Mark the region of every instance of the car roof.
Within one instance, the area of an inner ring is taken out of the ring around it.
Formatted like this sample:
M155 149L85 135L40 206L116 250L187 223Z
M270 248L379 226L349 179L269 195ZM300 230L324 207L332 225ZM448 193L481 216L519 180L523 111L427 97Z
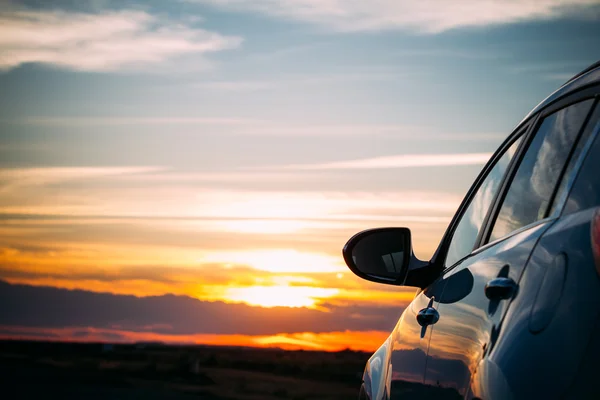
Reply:
M579 73L575 75L535 107L518 125L519 127L538 112L561 98L571 93L584 87L600 83L600 61L597 61Z
M595 69L600 68L600 60L599 60L571 78L566 82L565 83L563 86L568 84L577 79L583 75Z

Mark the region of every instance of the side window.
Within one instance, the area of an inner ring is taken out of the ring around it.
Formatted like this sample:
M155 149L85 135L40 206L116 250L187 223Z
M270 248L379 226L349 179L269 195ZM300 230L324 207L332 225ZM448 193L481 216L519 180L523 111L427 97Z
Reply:
M445 262L445 266L449 267L472 252L480 230L501 183L504 175L513 157L517 150L522 138L521 136L508 148L490 171L475 194L466 210L459 220L451 240Z
M588 100L568 107L546 117L541 124L523 158L511 183L496 220L489 241L501 238L522 227L544 218L549 207L552 196L573 146L592 105L593 100Z
M572 213L600 205L600 135L597 135L584 161L573 185L564 209L565 214ZM592 135L596 134L596 131L600 130L600 107L597 107L595 112L586 129L590 131Z
M597 176L600 169L600 163L598 159L600 155L600 145L599 140L594 139L600 129L600 106L596 106L591 117L586 125L582 134L576 146L568 166L567 167L554 200L550 214L553 214L562 204L566 200L564 207L564 213L571 213L600 204L596 199L600 200L600 192L594 194L588 190L587 196L593 196L587 199L583 194L581 185L585 182L591 183L598 180ZM589 142L595 140L595 145ZM571 190L571 194L567 193L567 190ZM581 176L581 178L576 178L576 175Z

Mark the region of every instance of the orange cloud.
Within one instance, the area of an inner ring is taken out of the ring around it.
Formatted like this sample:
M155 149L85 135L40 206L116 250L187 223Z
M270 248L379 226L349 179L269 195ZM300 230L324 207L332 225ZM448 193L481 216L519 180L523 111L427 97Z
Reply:
M458 202L458 197L447 193L408 192L267 191L190 185L186 177L160 167L63 167L57 168L6 168L0 169L0 256L0 279L14 283L144 297L171 294L187 296L205 301L220 301L266 307L302 307L322 310L350 304L393 306L405 304L412 298L414 291L374 284L358 279L348 271L341 257L341 248L349 237L360 230L379 225L404 225L403 220L415 226L416 251L431 253L444 229L444 222ZM265 174L259 171L240 171L228 177L242 181Z
M376 169L421 167L442 166L475 165L483 165L488 161L492 154L490 153L472 153L458 154L455 153L451 154L423 154L386 156L371 158L318 164L301 164L284 166L283 169L300 170L331 170Z
M162 334L151 332L136 332L117 329L79 328L66 327L62 328L36 328L16 326L0 327L0 339L41 340L84 342L134 343L139 342L160 342L168 344L195 344L225 346L238 346L261 347L265 348L274 347L290 350L310 350L337 351L345 349L371 352L377 349L385 340L390 332L378 331L367 331L363 332L347 331L320 333L304 332L306 333L281 334L265 336L255 335L217 335L211 334L177 335Z

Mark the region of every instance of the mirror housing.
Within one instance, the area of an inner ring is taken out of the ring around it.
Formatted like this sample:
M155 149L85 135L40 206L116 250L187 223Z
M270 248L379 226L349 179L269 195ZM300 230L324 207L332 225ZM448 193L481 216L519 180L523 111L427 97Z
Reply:
M411 231L407 228L378 228L360 232L349 239L343 249L343 257L350 270L356 275L367 280L380 283L396 285L405 285L409 270L413 267L420 267L423 263L413 255L411 240Z

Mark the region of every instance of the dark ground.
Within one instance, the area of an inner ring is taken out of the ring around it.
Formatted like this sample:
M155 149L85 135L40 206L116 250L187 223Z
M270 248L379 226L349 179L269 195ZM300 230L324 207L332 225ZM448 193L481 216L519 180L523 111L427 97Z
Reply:
M356 399L363 369L370 354L350 351L331 353L324 352L224 347L144 345L116 345L109 349L100 344L53 343L46 342L0 341L0 382L3 399L40 399L44 398L77 399L149 399L252 400L265 399L323 400Z

